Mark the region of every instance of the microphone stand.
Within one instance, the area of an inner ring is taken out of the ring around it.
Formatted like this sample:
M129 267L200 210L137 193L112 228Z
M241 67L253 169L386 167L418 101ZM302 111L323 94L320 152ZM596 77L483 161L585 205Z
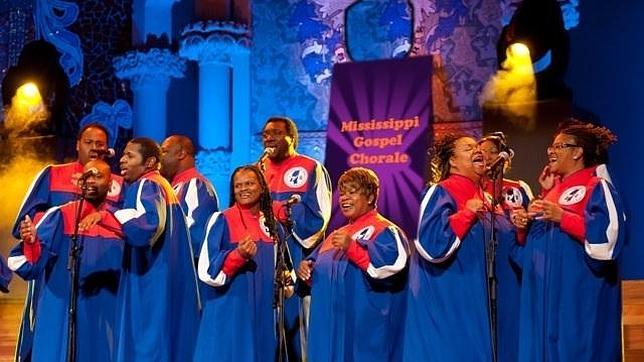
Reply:
M67 353L67 362L76 362L76 341L77 337L76 330L77 325L76 323L77 301L79 280L80 258L83 248L82 244L79 240L79 225L87 188L85 180L80 180L81 184L81 193L79 197L79 201L75 216L74 229L71 239L67 268L70 272L70 286L69 295L68 318Z
M496 251L498 243L496 232L496 209L499 204L497 194L500 190L497 189L497 180L502 186L503 174L503 166L501 166L498 171L492 170L491 174L492 188L492 209L490 213L490 224L491 228L490 239L486 241L486 245L485 249L488 296L488 314L490 326L490 331L492 352L493 362L496 362L498 358L497 353L497 348L498 344L497 337L497 289L496 266Z
M277 361L280 362L289 360L288 356L287 345L284 308L286 296L286 289L289 285L285 279L286 275L290 274L287 262L288 248L286 243L288 238L292 235L293 224L292 217L292 205L286 203L286 220L283 224L287 230L284 238L281 238L276 234L277 250L274 281L275 294L274 301L274 308L277 309L277 321L276 325L278 340Z

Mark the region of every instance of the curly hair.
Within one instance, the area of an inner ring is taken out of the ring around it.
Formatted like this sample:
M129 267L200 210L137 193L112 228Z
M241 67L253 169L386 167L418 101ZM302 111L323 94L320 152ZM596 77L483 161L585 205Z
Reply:
M373 170L362 167L354 167L342 173L338 181L338 187L341 191L347 184L352 183L358 185L360 194L364 195L367 197L374 196L371 206L375 207L379 192L380 180Z
M499 153L501 152L505 152L511 155L509 159L505 161L504 171L509 171L511 164L511 158L514 154L514 152L509 146L506 135L500 131L495 131L497 132L492 132L482 137L476 144L480 145L484 142L492 142L497 149Z
M259 204L259 208L264 216L266 225L273 240L277 240L278 236L277 231L277 226L272 207L272 201L268 186L262 173L256 165L245 165L236 168L233 172L230 179L230 202L229 206L231 207L236 203L234 189L234 179L237 173L244 171L250 171L254 173L259 183L262 190L260 195Z
M612 131L605 127L591 123L582 121L575 118L571 118L560 124L557 134L563 134L571 136L575 139L577 145L581 146L583 150L583 155L584 167L589 167L604 163L608 163L608 150L609 146L617 142L617 137Z
M469 136L463 133L446 133L437 139L427 152L431 156L430 165L430 177L429 184L434 184L446 179L450 174L450 167L449 160L454 154L455 144L458 139L471 136Z

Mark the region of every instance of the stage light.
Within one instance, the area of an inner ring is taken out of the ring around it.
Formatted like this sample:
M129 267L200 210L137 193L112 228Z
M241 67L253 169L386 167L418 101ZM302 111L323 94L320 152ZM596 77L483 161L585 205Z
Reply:
M17 101L22 102L28 105L32 106L37 105L42 102L42 99L38 88L36 84L32 82L27 82L21 86L17 89L16 94Z
M534 119L534 106L537 91L534 71L529 48L524 43L514 43L506 48L505 59L501 65L501 69L489 80L484 89L480 99L482 106L491 109L497 109L510 114L516 119L520 119L521 124L527 126L531 124Z
M497 56L500 68L504 68L507 57L521 58L525 56L531 58L531 72L536 76L537 90L537 99L542 100L556 98L570 98L570 92L564 82L569 53L569 44L568 35L565 29L560 6L558 0L523 0L514 13L509 23L503 28L497 44ZM522 71L528 71L522 67ZM524 45L519 47L518 43Z
M508 49L511 55L511 56L519 58L526 58L526 56L529 60L530 55L530 51L528 47L525 44L521 43L513 43Z
M16 89L14 97L12 98L11 105L6 111L5 120L5 127L11 131L20 131L28 129L34 125L46 120L49 115L47 108L43 103L41 95L37 85L33 82L26 82Z
M507 48L506 53L506 59L502 65L502 69L508 71L510 76L515 79L519 77L528 77L532 78L534 72L529 48L525 45L521 43L514 43ZM522 85L526 82L521 81Z

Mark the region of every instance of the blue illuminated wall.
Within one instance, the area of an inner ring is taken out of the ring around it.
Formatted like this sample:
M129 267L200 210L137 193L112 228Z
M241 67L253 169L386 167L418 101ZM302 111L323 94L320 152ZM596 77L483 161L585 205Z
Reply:
M623 273L626 278L644 278L644 206L644 193L642 185L644 178L644 164L641 147L644 133L644 58L644 48L640 45L644 35L644 2L637 0L625 0L617 2L595 1L582 1L580 5L581 17L579 27L571 31L571 55L567 81L573 90L575 103L593 113L618 135L619 140L610 153L610 164L614 180L621 194L627 210L628 245L623 252Z
M448 127L470 123L474 131L480 132L481 112L477 98L486 81L496 68L496 41L500 32L503 14L511 13L511 1L485 0L465 2L459 0L423 1L387 0L339 1L312 1L259 0L253 2L252 95L252 117L256 134L269 116L282 113L294 118L302 130L322 130L326 128L331 74L335 63L352 60L383 59L403 56L408 52L413 55L434 55L435 71L432 81L435 121Z

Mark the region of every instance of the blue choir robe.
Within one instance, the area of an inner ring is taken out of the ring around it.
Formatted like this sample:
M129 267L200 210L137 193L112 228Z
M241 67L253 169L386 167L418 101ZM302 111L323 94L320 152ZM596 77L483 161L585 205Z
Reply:
M294 265L298 265L306 251L315 247L322 240L330 218L331 208L331 187L329 175L324 166L315 160L303 155L296 154L277 164L268 158L266 162L265 176L272 198L275 202L274 207L275 215L279 218L283 218L285 211L284 202L294 194L300 195L301 200L292 206L293 237L289 239L289 246Z
M203 243L205 230L208 219L213 213L218 211L218 200L217 195L213 186L206 178L193 167L178 173L173 179L171 184L181 205L182 210L186 217L186 224L189 230L192 248L194 255L195 263L197 262L202 243ZM204 303L203 299L207 292L207 286L203 283L198 283L201 303Z
M332 246L330 237L325 240L319 248L306 259L314 260L311 291L311 307L308 346L308 360L312 362L371 361L395 362L401 360L402 335L405 312L406 282L408 251L408 243L403 231L375 210L372 210L337 230L351 236L352 241L345 253Z
M275 360L277 342L276 337L276 327L273 309L274 294L275 245L267 230L262 213L255 213L236 204L230 208L213 215L208 222L205 240L200 253L198 268L200 281L208 285L202 320L199 331L194 361L231 361L262 362ZM249 236L257 245L257 253L252 259L246 260L237 252L238 243Z
M497 338L497 360L501 362L513 362L517 360L519 339L520 284L521 278L520 266L516 260L517 241L512 238L502 238L496 248L495 266L497 282L497 324L496 328ZM503 179L499 190L494 190L491 182L485 183L485 189L490 196L495 192L500 192L500 205L505 213L498 216L505 218L504 224L511 225L510 216L513 209L520 208L527 209L529 204L534 197L530 188L525 182L507 179ZM525 232L521 237L525 239Z
M489 320L485 249L485 244L491 233L489 212L476 214L465 207L467 200L474 198L487 199L482 189L469 178L454 174L438 184L433 185L425 192L421 205L418 238L415 242L416 251L412 256L410 264L407 315L404 336L404 361L411 361L492 361L492 333ZM515 230L502 215L500 209L496 219L496 235L499 244L510 244L516 236Z
M29 187L18 213L11 233L16 239L20 239L19 230L20 223L28 214L33 221L38 221L45 211L54 206L58 206L77 199L81 193L78 184L78 180L83 171L83 165L79 161L58 165L49 165L43 168L36 176ZM41 280L36 279L29 281L27 294L19 333L15 360L20 361L29 360L33 335L32 327L36 317L38 295L42 284ZM108 204L118 205L121 199L122 177L112 174L112 182L107 197Z
M125 244L122 276L118 296L117 361L190 361L193 355L200 310L192 252L184 217L171 185L156 171L150 171L126 187L122 209L114 213L122 226Z
M68 314L70 290L70 273L67 269L70 248L79 201L74 201L48 210L36 225L36 241L32 244L21 242L12 249L9 259L9 265L19 276L26 280L43 280L37 303L36 318L33 324L33 339L31 361L67 361ZM84 203L81 218L93 212L99 211L103 216L102 220L88 230L80 232L78 242L82 247L79 270L79 286L77 303L76 334L76 353L77 361L114 361L114 350L116 312L116 298L119 282L122 259L123 244L120 226L111 213L116 209L104 203L97 209L90 204Z
M290 157L277 163L268 158L265 162L265 169L264 173L274 204L274 212L278 219L284 220L286 209L283 203L296 193L302 199L292 206L292 236L287 239L287 243L293 262L293 266L298 266L302 259L307 255L322 241L330 219L332 202L331 182L327 171L321 163L305 155L295 154ZM307 299L291 298L286 301L286 324L289 354L290 359L301 359L301 334L305 333L308 309L307 305L308 299L306 291L301 294Z
M616 260L619 256L624 242L624 217L620 199L611 184L604 179L595 176L595 168L591 167L570 174L546 194L545 199L559 204L564 211L560 223L537 219L530 226L527 241L521 253L522 273L519 361L616 361L621 359L620 298L620 283Z
M7 293L9 292L8 286L12 278L12 274L11 270L7 267L4 257L0 254L0 292Z
M219 210L219 204L216 192L210 181L193 167L179 173L172 180L172 186L180 203L182 209L186 217L186 224L189 229L192 247L196 260L201 249L201 245L204 239L205 228L208 220L213 213Z

